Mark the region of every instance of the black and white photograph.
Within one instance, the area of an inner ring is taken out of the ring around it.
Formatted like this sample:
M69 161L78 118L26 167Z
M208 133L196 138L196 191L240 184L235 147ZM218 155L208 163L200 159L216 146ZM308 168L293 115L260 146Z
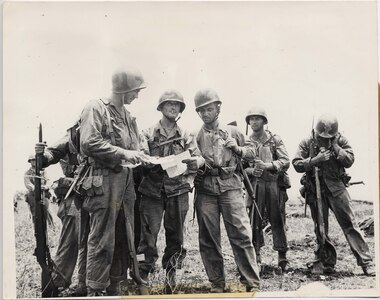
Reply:
M71 1L29 2L5 1L3 8L3 299L73 298L139 298L302 297L380 297L379 226L379 156L378 3L374 1L117 1Z

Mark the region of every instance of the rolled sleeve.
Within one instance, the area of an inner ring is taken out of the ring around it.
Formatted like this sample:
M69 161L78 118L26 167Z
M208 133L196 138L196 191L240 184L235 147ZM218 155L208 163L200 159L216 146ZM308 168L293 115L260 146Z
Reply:
M68 147L69 141L69 137L67 133L64 137L63 137L51 147L48 147L44 153L44 167L46 167L50 165L58 163L59 161L65 157L68 152L69 154L69 145Z
M231 132L232 132L232 136L236 141L239 147L239 151L241 152L241 157L247 161L254 160L257 156L256 148L254 144L249 140L246 141L245 137L244 136L236 127L232 127Z
M196 139L194 134L189 133L191 134L186 133L187 138L186 139L186 150L189 150L190 153L193 158L196 158L198 168L202 167L205 163L205 161L197 145Z

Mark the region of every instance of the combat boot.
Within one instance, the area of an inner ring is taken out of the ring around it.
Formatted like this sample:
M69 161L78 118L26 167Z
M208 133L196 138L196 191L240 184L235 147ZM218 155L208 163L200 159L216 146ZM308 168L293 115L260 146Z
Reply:
M176 286L176 270L173 268L169 268L171 269L166 269L165 286L165 294L173 294L174 291Z
M218 283L212 283L212 286L210 290L210 293L224 293L225 291L225 284L224 282L220 282Z
M281 269L282 272L285 272L286 270L286 266L287 268L288 261L286 257L286 251L279 251L278 254L278 265Z
M87 296L87 288L85 283L81 282L79 282L77 288L76 286L75 293L74 291L76 297L83 297Z
M87 287L87 296L89 297L93 297L102 296L102 290L97 289L93 289L89 287Z
M376 275L376 273L373 265L365 265L363 266L362 267L363 273L367 276L371 276L371 277Z
M149 272L144 271L140 271L140 275L141 279L146 283L140 284L138 287L140 296L141 295L148 295L150 294L149 290L148 281Z
M111 280L111 284L106 288L106 292L107 296L121 296L121 290L120 283L119 281L115 282L112 282Z

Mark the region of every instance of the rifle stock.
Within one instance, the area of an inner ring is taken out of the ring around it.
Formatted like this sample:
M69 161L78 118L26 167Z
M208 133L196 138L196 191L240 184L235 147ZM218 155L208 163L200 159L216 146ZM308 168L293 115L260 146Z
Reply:
M141 278L138 266L138 263L135 248L134 242L132 238L134 235L128 214L129 213L125 211L124 215L126 220L126 226L127 240L129 255L132 264L131 269L130 275L135 282L139 285L147 285L147 282Z

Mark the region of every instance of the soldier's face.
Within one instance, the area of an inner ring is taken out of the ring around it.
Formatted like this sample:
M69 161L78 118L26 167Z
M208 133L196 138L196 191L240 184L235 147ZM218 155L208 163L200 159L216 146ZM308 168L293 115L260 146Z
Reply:
M31 160L30 163L33 168L36 166L36 161L35 160Z
M249 120L249 124L250 124L252 130L254 131L258 131L262 130L265 124L265 120L260 116L251 116Z
M198 112L202 120L205 124L209 124L215 121L219 113L219 109L217 104L215 103L211 103L203 107L201 107L198 111Z
M175 101L166 101L161 107L161 111L164 116L168 119L174 121L178 116L179 115L181 106L179 102Z
M127 92L129 93L124 94L123 101L124 104L128 104L128 105L132 103L134 100L138 98L138 96L139 90L134 90L136 91Z

